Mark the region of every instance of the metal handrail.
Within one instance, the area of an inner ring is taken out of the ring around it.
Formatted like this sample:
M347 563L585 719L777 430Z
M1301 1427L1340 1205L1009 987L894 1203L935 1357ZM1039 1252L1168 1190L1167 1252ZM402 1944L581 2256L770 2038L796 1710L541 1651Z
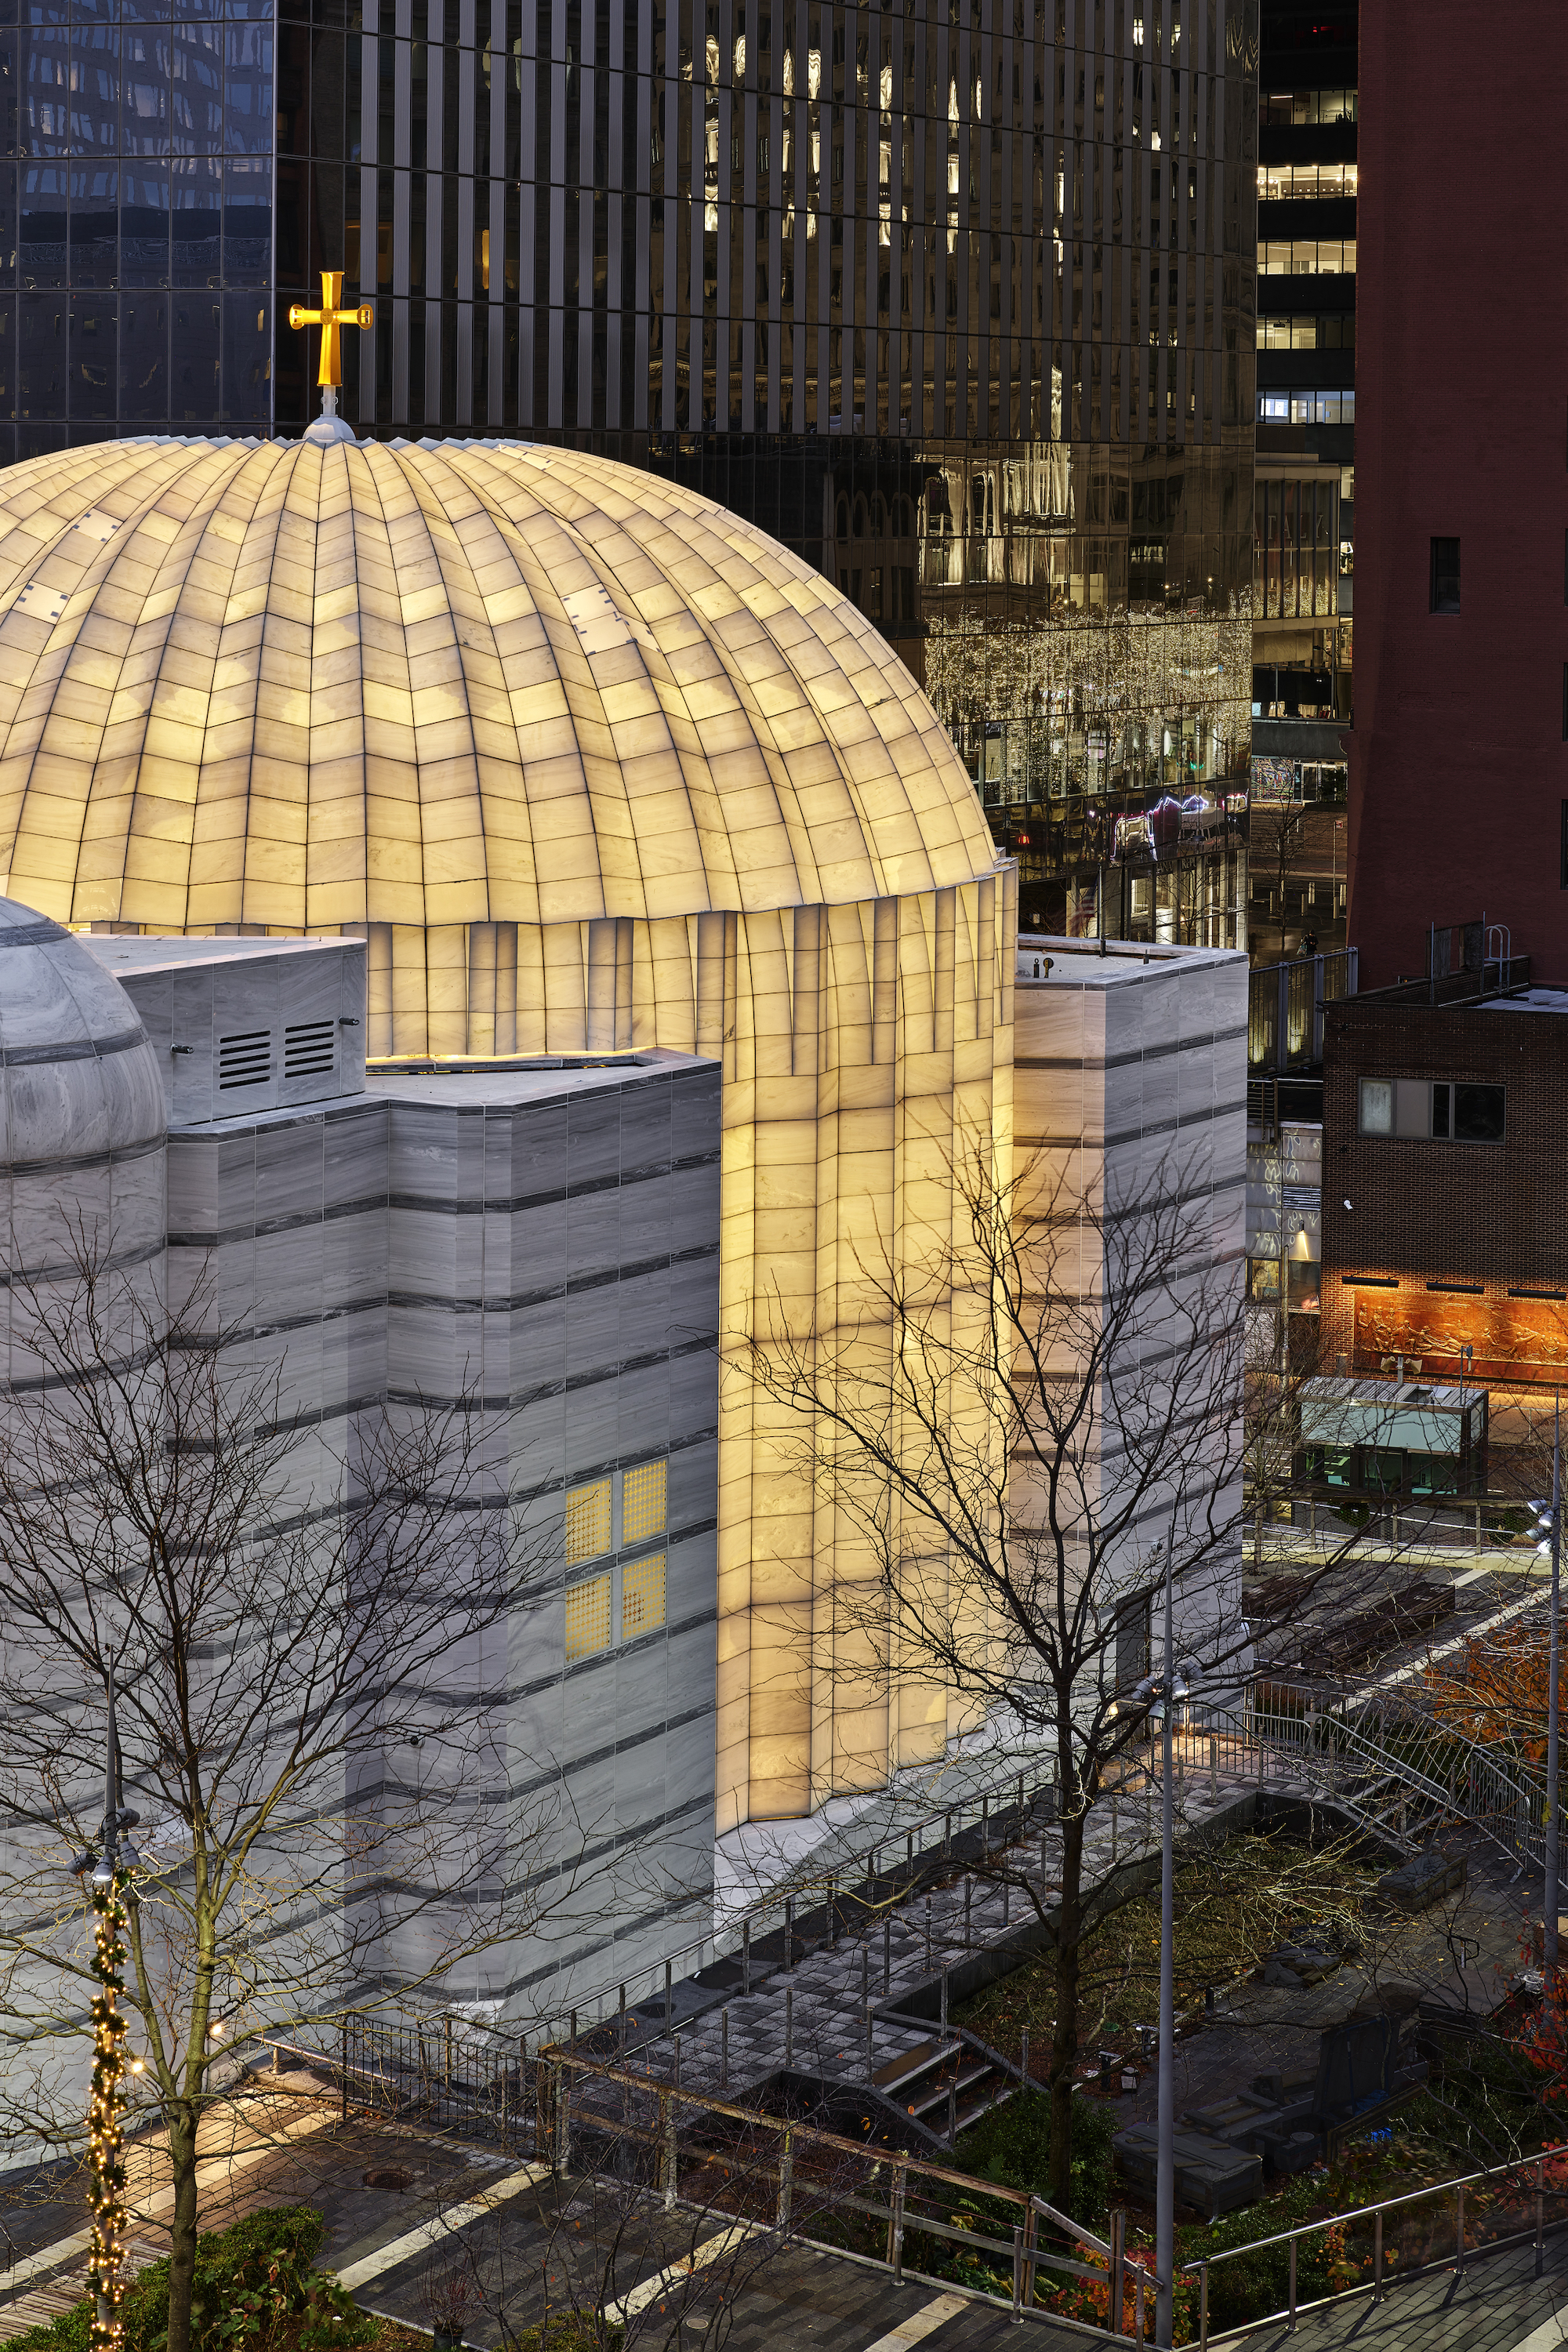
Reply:
M1304 1763L1321 1759L1331 1793L1340 1760L1396 1779L1408 1790L1468 1822L1512 1859L1544 1860L1545 1788L1514 1771L1492 1750L1411 1709L1404 1718L1417 1738L1426 1737L1459 1762L1452 1780L1426 1769L1405 1751L1363 1728L1369 1714L1381 1722L1387 1710L1386 1699L1376 1696L1363 1701L1358 1715L1337 1708L1320 1708L1295 1718L1253 1707L1243 1717L1227 1717L1235 1737L1261 1742Z
M1466 2257L1464 2240L1464 2195L1469 2188L1534 2168L1535 2173L1537 2275L1541 2274L1543 2228L1544 2166L1568 2153L1568 2143L1561 2143L1534 2154L1386 2199L1190 2260L1180 2265L1181 2274L1198 2276L1202 2286L1197 2352L1206 2352L1208 2342L1208 2284L1210 2272L1223 2262L1252 2256L1269 2247L1287 2245L1290 2250L1289 2301L1276 2310L1249 2318L1244 2326L1248 2330L1285 2317L1293 2332L1300 2309L1297 2299L1297 2250L1301 2241L1320 2231L1344 2229L1358 2222L1372 2221L1374 2230L1373 2278L1369 2284L1375 2299L1381 2299L1384 2285L1383 2226L1385 2216L1421 2202L1451 2195L1457 2199L1460 2219L1453 2262L1462 2271ZM1340 2290L1341 2294L1366 2291L1359 2287Z
M1401 2207L1458 2190L1530 2166L1542 2165L1558 2156L1568 2156L1568 2142L1499 2166L1489 2168L1318 2220L1196 2259L1181 2266L1187 2271L1195 2271L1203 2263L1213 2264L1237 2257L1254 2254L1268 2246L1287 2243L1316 2231L1339 2228L1395 2210Z
M625 1979L606 1979L573 1996L570 2010L602 2022L616 2012L624 1993L627 2009L658 1993L661 1978L666 1989L696 1974L706 1965L741 1954L752 1937L778 1926L789 1931L799 1886L784 1883L734 1916L725 1927L709 1929ZM1058 1782L1054 1768L1032 1778L1026 1772L1014 1772L877 1839L864 1850L862 1875L874 1879L882 1874L876 1865L888 1848L905 1848L892 1872L925 1856L939 1827L942 1853L965 1828L982 1824L994 1811L1015 1808L1021 1822L1032 1817L1043 1793L1049 1797L1054 1820ZM841 1873L824 1858L807 1884L825 1903L841 1901L845 1889L834 1890ZM633 1988L647 1981L648 1994L633 1999Z
M1403 1721L1416 1739L1434 1744L1458 1765L1449 1776L1422 1766L1403 1745L1391 1745L1369 1729L1367 1721L1384 1722L1388 1699L1375 1693L1354 1712L1348 1707L1325 1707L1300 1717L1300 1732L1289 1717L1250 1709L1253 1736L1303 1760L1322 1755L1331 1785L1340 1759L1395 1779L1415 1794L1467 1821L1513 1860L1544 1861L1544 1820L1547 1816L1547 1793L1542 1784L1515 1770L1493 1751L1417 1710L1405 1710ZM1434 1768L1434 1757L1425 1757L1425 1764Z

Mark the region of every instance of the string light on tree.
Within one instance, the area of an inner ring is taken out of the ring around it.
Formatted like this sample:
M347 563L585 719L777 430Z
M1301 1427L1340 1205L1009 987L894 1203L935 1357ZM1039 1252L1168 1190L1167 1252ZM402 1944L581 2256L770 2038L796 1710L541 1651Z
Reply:
M121 1805L119 1748L114 1704L114 1668L108 1672L108 1739L101 1853L84 1852L72 1864L79 1876L90 1869L95 1991L91 2005L92 2065L88 2126L89 2191L92 2218L89 2273L93 2308L89 2352L122 2352L122 2279L128 2217L124 2140L126 2028L120 2000L125 1990L125 1888L128 1874L140 1866L140 1857L126 1832L137 1825L139 1815Z
M117 2352L122 2341L121 2297L127 2219L124 2153L125 2019L119 2001L124 1989L125 1948L123 1906L117 1874L100 1863L107 1883L100 1885L95 1871L92 1899L95 1916L93 1972L98 1983L92 2004L93 2056L89 2140L92 2224L89 2286L94 2301L90 2352Z

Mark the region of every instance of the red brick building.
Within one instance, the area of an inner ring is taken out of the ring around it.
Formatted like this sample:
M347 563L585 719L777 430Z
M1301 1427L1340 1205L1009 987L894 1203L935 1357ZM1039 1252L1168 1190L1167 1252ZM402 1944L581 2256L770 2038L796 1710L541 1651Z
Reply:
M1326 1369L1375 1374L1403 1358L1407 1375L1509 1389L1568 1385L1568 992L1532 988L1446 1004L1425 1003L1415 992L1347 1000L1324 1008L1321 1359Z
M1361 15L1358 224L1355 652L1349 840L1349 939L1360 948L1363 987L1426 970L1426 928L1458 901L1510 928L1513 951L1530 953L1536 981L1568 984L1568 307L1562 294L1562 224L1568 215L1568 38L1563 0L1386 0Z

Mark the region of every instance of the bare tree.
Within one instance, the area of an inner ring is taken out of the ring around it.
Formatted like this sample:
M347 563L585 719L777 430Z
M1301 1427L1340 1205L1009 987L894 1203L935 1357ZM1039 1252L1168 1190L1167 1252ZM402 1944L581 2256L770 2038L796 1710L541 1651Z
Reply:
M82 1241L73 1276L28 1302L32 1378L14 1383L0 1412L0 2129L10 2143L60 2157L82 2153L95 1914L71 1876L70 1848L96 1856L105 1785L105 1690L113 1671L123 1755L108 1796L135 1817L141 1853L121 1880L132 2124L163 2126L174 2179L169 2352L187 2352L196 2229L197 2127L224 2088L227 2049L255 2027L314 2042L358 2005L468 1993L479 1954L541 1928L571 1881L560 1860L558 1784L523 1801L512 1793L542 1775L505 1747L508 1620L538 1598L553 1544L484 1454L487 1423L472 1400L301 1418L291 1400L286 1359L261 1360L217 1325L209 1285L171 1314L150 1289L106 1270Z
M1286 895L1307 845L1309 808L1300 798L1254 802L1250 814L1247 867L1254 879L1265 876L1268 881L1273 927L1279 930L1279 958L1284 959L1287 924Z
M859 1572L842 1579L824 1604L824 1640L866 1685L936 1685L955 1692L971 1725L989 1717L1053 1759L1058 1789L1061 1882L1053 1910L1037 1876L999 1862L1035 1909L1055 1958L1055 2017L1049 2067L1052 2199L1065 2207L1070 2184L1071 2091L1079 2035L1081 1948L1136 1883L1126 1872L1087 1885L1083 1839L1100 1778L1149 1730L1152 1609L1170 1574L1179 1659L1194 1697L1222 1706L1237 1697L1250 1659L1250 1630L1241 1612L1242 1466L1250 1434L1239 1243L1233 1200L1212 1192L1201 1169L1169 1156L1130 1194L1094 1200L1037 1161L1002 1181L982 1150L954 1171L963 1229L914 1262L861 1261L866 1308L858 1328L795 1343L763 1301L754 1320L747 1359L751 1379L778 1405L823 1498L859 1537ZM1292 1605L1310 1598L1343 1564L1352 1536L1298 1580Z

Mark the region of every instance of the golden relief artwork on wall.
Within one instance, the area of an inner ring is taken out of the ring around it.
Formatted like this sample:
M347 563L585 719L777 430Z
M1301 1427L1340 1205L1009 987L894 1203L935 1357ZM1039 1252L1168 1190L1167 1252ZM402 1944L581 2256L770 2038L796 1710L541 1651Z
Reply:
M1354 1294L1354 1334L1357 1370L1377 1370L1385 1358L1403 1358L1413 1374L1417 1365L1421 1378L1506 1385L1510 1379L1524 1382L1557 1382L1568 1379L1568 1306L1554 1300L1360 1290ZM1467 1345L1474 1351L1468 1363L1460 1352Z

